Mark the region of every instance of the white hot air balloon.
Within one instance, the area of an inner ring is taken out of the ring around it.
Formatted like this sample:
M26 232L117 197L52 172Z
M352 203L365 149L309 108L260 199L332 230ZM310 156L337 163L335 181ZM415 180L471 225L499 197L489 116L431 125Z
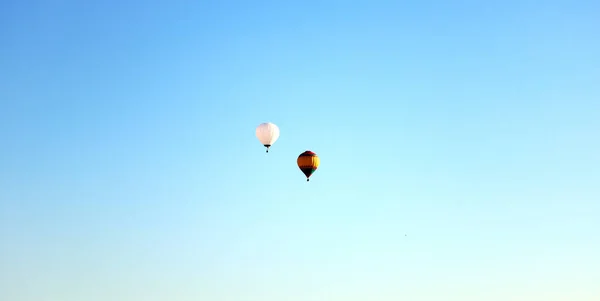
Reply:
M266 122L268 123L263 123L259 125L256 129L256 136L262 145L263 144L267 149L266 152L268 153L269 149L275 142L279 138L280 132L278 126L270 122Z

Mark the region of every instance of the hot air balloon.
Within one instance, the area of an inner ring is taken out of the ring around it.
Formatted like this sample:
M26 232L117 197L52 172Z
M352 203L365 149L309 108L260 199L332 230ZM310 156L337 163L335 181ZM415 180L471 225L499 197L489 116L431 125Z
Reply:
M280 132L278 126L270 122L265 123L261 123L256 129L256 136L261 143L266 147L266 151L268 154L269 149L275 142L279 138Z
M317 169L320 163L320 160L318 156L313 152L309 150L308 150L299 155L298 159L297 157L297 162L298 166L302 172L306 175L307 181L308 182L310 177Z

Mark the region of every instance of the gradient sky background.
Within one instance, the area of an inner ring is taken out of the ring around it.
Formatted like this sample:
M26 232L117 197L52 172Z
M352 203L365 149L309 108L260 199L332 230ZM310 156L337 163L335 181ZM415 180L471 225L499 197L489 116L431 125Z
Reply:
M600 291L600 4L596 1L294 1L7 1L0 3L0 299L7 301L148 301L161 300L252 301L309 300L514 301L597 300ZM255 126L268 120L280 126L281 136L267 156L254 134ZM321 165L308 184L296 164L297 155L309 148L321 157Z

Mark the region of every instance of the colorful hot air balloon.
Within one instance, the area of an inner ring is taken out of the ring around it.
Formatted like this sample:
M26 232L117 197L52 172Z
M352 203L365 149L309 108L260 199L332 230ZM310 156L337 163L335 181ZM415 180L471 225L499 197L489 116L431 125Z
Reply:
M310 177L317 169L320 163L320 159L319 158L314 152L308 150L299 155L297 162L298 166L302 172L306 175L307 181L308 182Z
M256 136L261 143L266 147L266 151L268 154L269 149L275 142L279 138L280 132L278 126L270 122L266 122L268 123L263 123L259 125L256 129Z

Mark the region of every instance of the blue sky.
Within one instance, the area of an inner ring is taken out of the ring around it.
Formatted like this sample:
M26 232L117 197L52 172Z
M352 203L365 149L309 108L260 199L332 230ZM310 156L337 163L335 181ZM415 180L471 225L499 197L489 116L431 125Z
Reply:
M599 5L593 1L436 1L403 3L399 1L96 1L8 1L0 2L0 300L128 300L262 300L463 300L590 300L600 294L597 284L600 277L600 172L600 40ZM270 120L281 128L281 136L267 155L254 135L255 126ZM321 165L308 184L296 164L297 155L308 149L320 155Z

